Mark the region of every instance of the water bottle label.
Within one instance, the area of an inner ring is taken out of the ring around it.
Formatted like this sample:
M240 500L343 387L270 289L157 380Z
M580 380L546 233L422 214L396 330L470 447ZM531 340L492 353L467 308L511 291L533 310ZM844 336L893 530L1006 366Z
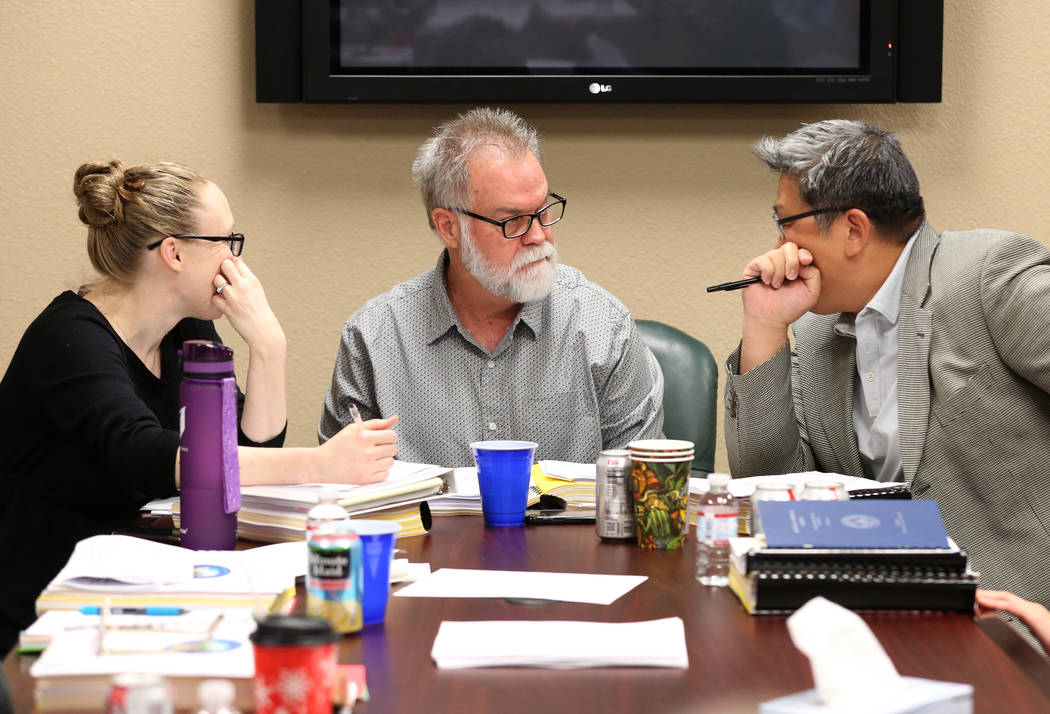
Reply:
M179 430L180 442L185 430L185 424L186 406L181 406L179 412Z
M726 545L729 538L737 536L738 522L738 513L715 513L701 513L698 520L697 535L698 541L711 544Z

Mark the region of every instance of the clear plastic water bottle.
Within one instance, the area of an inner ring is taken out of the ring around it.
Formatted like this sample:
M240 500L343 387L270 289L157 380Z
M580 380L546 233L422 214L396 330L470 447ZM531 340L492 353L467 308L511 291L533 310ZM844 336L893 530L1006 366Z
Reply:
M348 520L348 515L345 509L337 503L340 493L339 485L331 484L322 484L318 496L318 503L309 510L307 516L306 530L307 534L325 524L334 521L341 521Z
M208 679L200 683L198 689L198 698L201 705L196 714L240 714L234 705L236 694L235 686L230 680Z
M696 532L697 536L697 559L696 580L703 585L724 586L728 585L729 551L729 538L737 536L738 522L738 505L736 500L728 491L729 475L713 473L708 476L709 490L699 499L697 507L698 520Z

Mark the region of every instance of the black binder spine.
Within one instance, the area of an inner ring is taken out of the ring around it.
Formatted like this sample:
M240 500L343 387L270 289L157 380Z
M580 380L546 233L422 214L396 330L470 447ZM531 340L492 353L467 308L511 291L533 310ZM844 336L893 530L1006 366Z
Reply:
M821 596L851 609L892 609L973 612L977 579L974 573L961 574L939 571L920 573L863 571L851 572L829 571L771 571L754 573L755 613L791 611L800 607L813 597Z
M958 550L928 551L879 549L785 549L767 548L747 552L746 561L747 573L771 570L791 571L830 570L882 570L887 569L909 572L935 569L959 574L967 572L968 557L965 551Z

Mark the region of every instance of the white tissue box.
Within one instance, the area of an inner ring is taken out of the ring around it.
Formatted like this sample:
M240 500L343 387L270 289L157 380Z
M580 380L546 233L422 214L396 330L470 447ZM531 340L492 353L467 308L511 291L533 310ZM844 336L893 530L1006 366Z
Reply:
M973 685L910 677L901 677L901 688L892 696L859 709L854 702L847 706L831 707L820 701L817 691L813 689L761 703L759 710L760 714L861 714L960 714L973 714Z

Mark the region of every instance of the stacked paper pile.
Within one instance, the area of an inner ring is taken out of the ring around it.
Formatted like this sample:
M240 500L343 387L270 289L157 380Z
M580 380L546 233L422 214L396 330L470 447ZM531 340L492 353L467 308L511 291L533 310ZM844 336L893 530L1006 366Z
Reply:
M294 585L295 577L305 574L307 562L305 542L279 544L242 551L196 551L128 536L104 535L86 539L78 543L70 560L37 599L37 613L58 609L76 609L86 606L102 606L108 598L113 607L171 607L187 609L237 607L268 610L278 595Z
M480 488L478 482L477 469L473 467L454 468L447 477L448 491L427 500L431 513L436 516L482 515ZM533 466L532 474L533 482L530 486L527 502L530 506L539 501L540 493L535 484L537 474L541 473L538 466Z
M790 612L818 595L848 608L868 609L940 610L972 613L979 575L969 569L968 555L948 538L935 500L855 500L842 501L758 502L766 537L730 539L729 585L750 614Z
M619 623L564 621L512 621L442 622L435 640L431 654L437 666L444 669L517 666L558 668L572 668L630 666L688 668L688 658L682 619L676 617L651 621Z
M253 708L251 681L255 670L249 635L256 627L250 610L236 610L200 610L180 616L155 617L110 615L104 630L99 626L100 616L50 612L47 616L83 617L83 624L62 628L29 671L34 679L37 707L39 711L101 709L115 673L162 674L173 686L176 709L191 711L198 707L197 688L203 679L214 678L230 679L235 685L235 706L244 712Z
M353 517L395 521L402 526L398 538L423 535L429 527L429 520L421 518L420 503L446 489L446 479L451 471L445 467L396 461L388 478L378 483L358 485L341 485L338 502ZM238 517L238 537L263 542L288 542L304 540L307 513L319 500L321 484L242 487L242 505ZM172 517L178 526L177 508Z
M829 479L841 481L845 485L847 492L865 491L886 486L886 484L870 479L831 473L813 472L747 477L731 479L728 487L731 494L737 499L739 510L738 532L742 536L751 535L748 527L751 508L751 496L758 484L770 481L785 482L793 485L795 493L800 493L808 481ZM697 522L696 504L699 498L708 491L708 479L692 477L690 481L690 495L689 522L694 527Z
M565 500L567 510L571 510L580 514L593 516L595 512L596 494L596 465L550 460L539 461L540 474L533 477L541 494L555 496Z

